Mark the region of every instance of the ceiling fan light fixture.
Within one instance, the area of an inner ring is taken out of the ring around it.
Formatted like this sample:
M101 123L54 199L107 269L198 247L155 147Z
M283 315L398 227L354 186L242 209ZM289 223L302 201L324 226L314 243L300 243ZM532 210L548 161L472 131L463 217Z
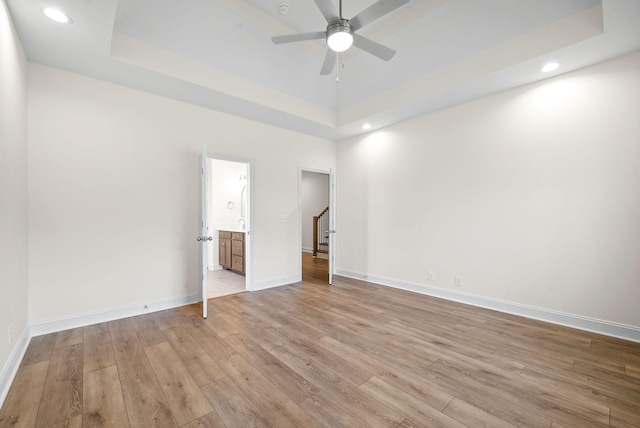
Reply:
M408 4L411 0L378 0L350 19L343 18L342 7L342 0L339 1L339 12L335 8L335 0L313 0L328 24L324 31L319 31L291 34L271 37L272 42L277 45L287 43L325 39L328 47L320 73L322 75L329 75L340 62L340 56L333 54L346 51L353 45L366 52L384 61L388 61L395 55L396 51L356 33L365 26L383 17L404 5ZM336 73L336 81L340 80Z
M327 44L332 51L339 52L347 51L346 50L353 45L353 29L347 20L343 20L339 23L329 25L327 29Z

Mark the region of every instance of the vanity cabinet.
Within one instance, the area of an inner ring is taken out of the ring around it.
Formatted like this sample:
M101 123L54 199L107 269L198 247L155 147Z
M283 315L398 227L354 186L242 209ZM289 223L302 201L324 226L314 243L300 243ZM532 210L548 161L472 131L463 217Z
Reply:
M232 265L231 269L235 272L244 275L245 271L245 259L244 255L245 249L245 244L244 240L245 234L240 232L232 232L231 243L231 257Z
M242 232L234 232L219 230L219 264L226 270L231 270L236 273L243 275L245 274L245 234Z
M219 230L219 264L226 270L231 269L232 265L232 253L231 236L231 232Z

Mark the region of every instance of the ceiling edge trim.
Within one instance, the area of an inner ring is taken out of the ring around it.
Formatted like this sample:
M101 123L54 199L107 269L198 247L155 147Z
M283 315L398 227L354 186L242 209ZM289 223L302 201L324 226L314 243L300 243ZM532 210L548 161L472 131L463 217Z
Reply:
M147 70L210 89L282 112L325 126L336 128L336 116L334 112L283 93L237 76L203 64L147 43L114 32L112 36L111 51L111 58Z

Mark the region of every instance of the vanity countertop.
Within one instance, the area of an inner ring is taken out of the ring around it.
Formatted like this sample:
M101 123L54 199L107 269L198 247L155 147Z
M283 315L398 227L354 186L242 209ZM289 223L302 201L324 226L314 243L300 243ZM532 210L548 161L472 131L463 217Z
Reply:
M237 228L222 228L218 230L221 231L225 231L237 233L245 233L246 231L245 229Z

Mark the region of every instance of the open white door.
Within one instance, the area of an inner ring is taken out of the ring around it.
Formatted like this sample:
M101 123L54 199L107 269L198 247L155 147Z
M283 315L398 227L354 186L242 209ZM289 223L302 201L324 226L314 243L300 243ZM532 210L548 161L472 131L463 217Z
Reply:
M332 284L334 268L335 254L336 229L335 222L335 185L334 174L332 170L330 170L329 197L329 243L328 266L329 285Z
M204 149L200 159L200 197L201 205L200 210L199 227L200 235L196 238L199 243L199 259L200 283L202 303L202 314L203 318L207 318L208 314L207 301L208 290L207 289L207 275L208 271L207 264L208 256L207 247L207 242L213 240L213 237L208 235L207 224L207 212L208 208L207 187L207 160L206 149Z

